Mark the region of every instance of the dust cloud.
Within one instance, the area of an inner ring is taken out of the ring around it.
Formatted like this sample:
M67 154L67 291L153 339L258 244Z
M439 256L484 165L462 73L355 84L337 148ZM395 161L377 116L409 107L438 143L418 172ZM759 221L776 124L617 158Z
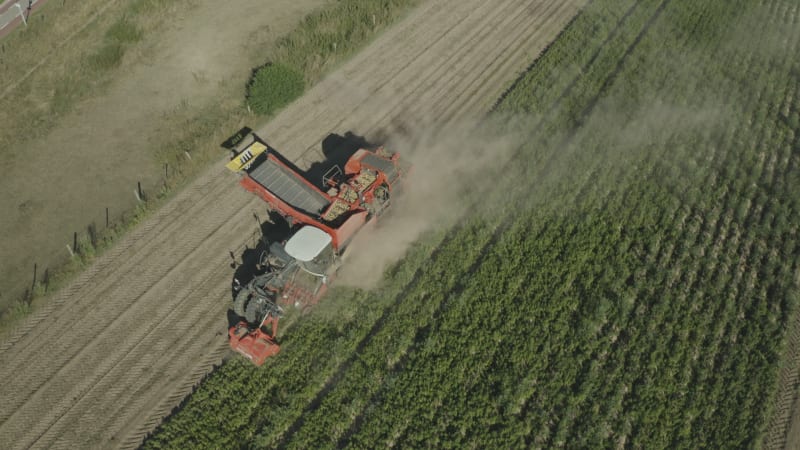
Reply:
M391 211L379 219L376 227L365 230L357 235L344 257L345 263L340 271L337 284L369 289L377 284L388 266L402 258L411 244L426 231L448 228L469 215L478 213L476 207L484 190L492 189L494 184L490 173L507 163L510 156L520 145L520 136L493 122L462 121L442 128L415 129L389 135L383 142L387 150L399 153L401 158L413 166L406 179L402 193L392 199Z

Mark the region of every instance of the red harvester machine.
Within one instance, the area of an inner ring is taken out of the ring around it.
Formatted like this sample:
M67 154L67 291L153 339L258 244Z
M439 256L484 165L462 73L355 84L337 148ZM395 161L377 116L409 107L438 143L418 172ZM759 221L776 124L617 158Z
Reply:
M335 165L323 176L319 187L307 180L280 157L277 152L255 134L250 134L238 145L239 149L227 165L229 169L242 175L240 185L266 201L271 209L281 215L291 227L290 236L284 243L274 241L262 257L261 264L267 270L239 289L234 301L234 312L243 319L229 329L230 346L259 366L268 358L278 353L280 348L276 341L278 322L286 305L301 308L316 304L323 295L341 263L340 257L357 232L383 214L389 206L392 193L404 178L406 170L399 162L399 155L387 152L382 146L375 150L360 149L351 156L342 170Z

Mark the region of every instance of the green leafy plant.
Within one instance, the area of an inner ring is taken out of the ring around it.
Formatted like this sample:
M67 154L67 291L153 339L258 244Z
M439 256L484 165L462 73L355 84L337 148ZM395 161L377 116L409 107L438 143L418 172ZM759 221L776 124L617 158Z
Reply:
M285 106L303 93L305 85L302 73L286 65L270 63L255 71L248 87L247 96L247 102L254 112L264 115L269 115Z

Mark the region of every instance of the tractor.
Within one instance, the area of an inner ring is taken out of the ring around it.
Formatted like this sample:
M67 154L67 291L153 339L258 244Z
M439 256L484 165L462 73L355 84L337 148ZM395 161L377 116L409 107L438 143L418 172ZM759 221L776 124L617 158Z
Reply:
M358 232L375 223L390 207L392 197L400 188L409 168L400 162L398 154L389 152L383 146L373 149L360 148L345 163L343 169L335 165L325 172L318 184L311 181L255 133L249 132L235 148L226 167L241 176L240 185L266 202L270 211L279 215L289 224L289 237L284 241L271 242L259 260L260 273L245 285L238 286L234 299L233 310L240 320L228 330L230 346L259 366L281 350L277 341L278 322L288 306L305 310L317 303L326 292L341 265L344 252Z

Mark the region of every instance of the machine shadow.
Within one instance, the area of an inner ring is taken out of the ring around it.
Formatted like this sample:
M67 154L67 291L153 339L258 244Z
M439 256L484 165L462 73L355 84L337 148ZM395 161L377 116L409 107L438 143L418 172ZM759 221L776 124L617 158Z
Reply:
M322 150L325 160L320 162L315 162L303 174L306 179L315 184L322 185L322 178L332 167L337 166L344 172L344 166L353 154L362 149L374 150L378 146L367 141L365 137L357 135L349 131L344 136L332 133L322 140Z
M255 247L246 246L240 255L239 259L240 263L232 262L231 267L235 269L232 281L231 291L233 300L235 298L240 286L244 286L257 276L264 273L265 269L260 265L262 256L267 252L270 243L275 242L282 242L289 238L291 230L285 219L276 212L268 211L268 219L260 223L260 238ZM236 256L232 254L232 258Z

